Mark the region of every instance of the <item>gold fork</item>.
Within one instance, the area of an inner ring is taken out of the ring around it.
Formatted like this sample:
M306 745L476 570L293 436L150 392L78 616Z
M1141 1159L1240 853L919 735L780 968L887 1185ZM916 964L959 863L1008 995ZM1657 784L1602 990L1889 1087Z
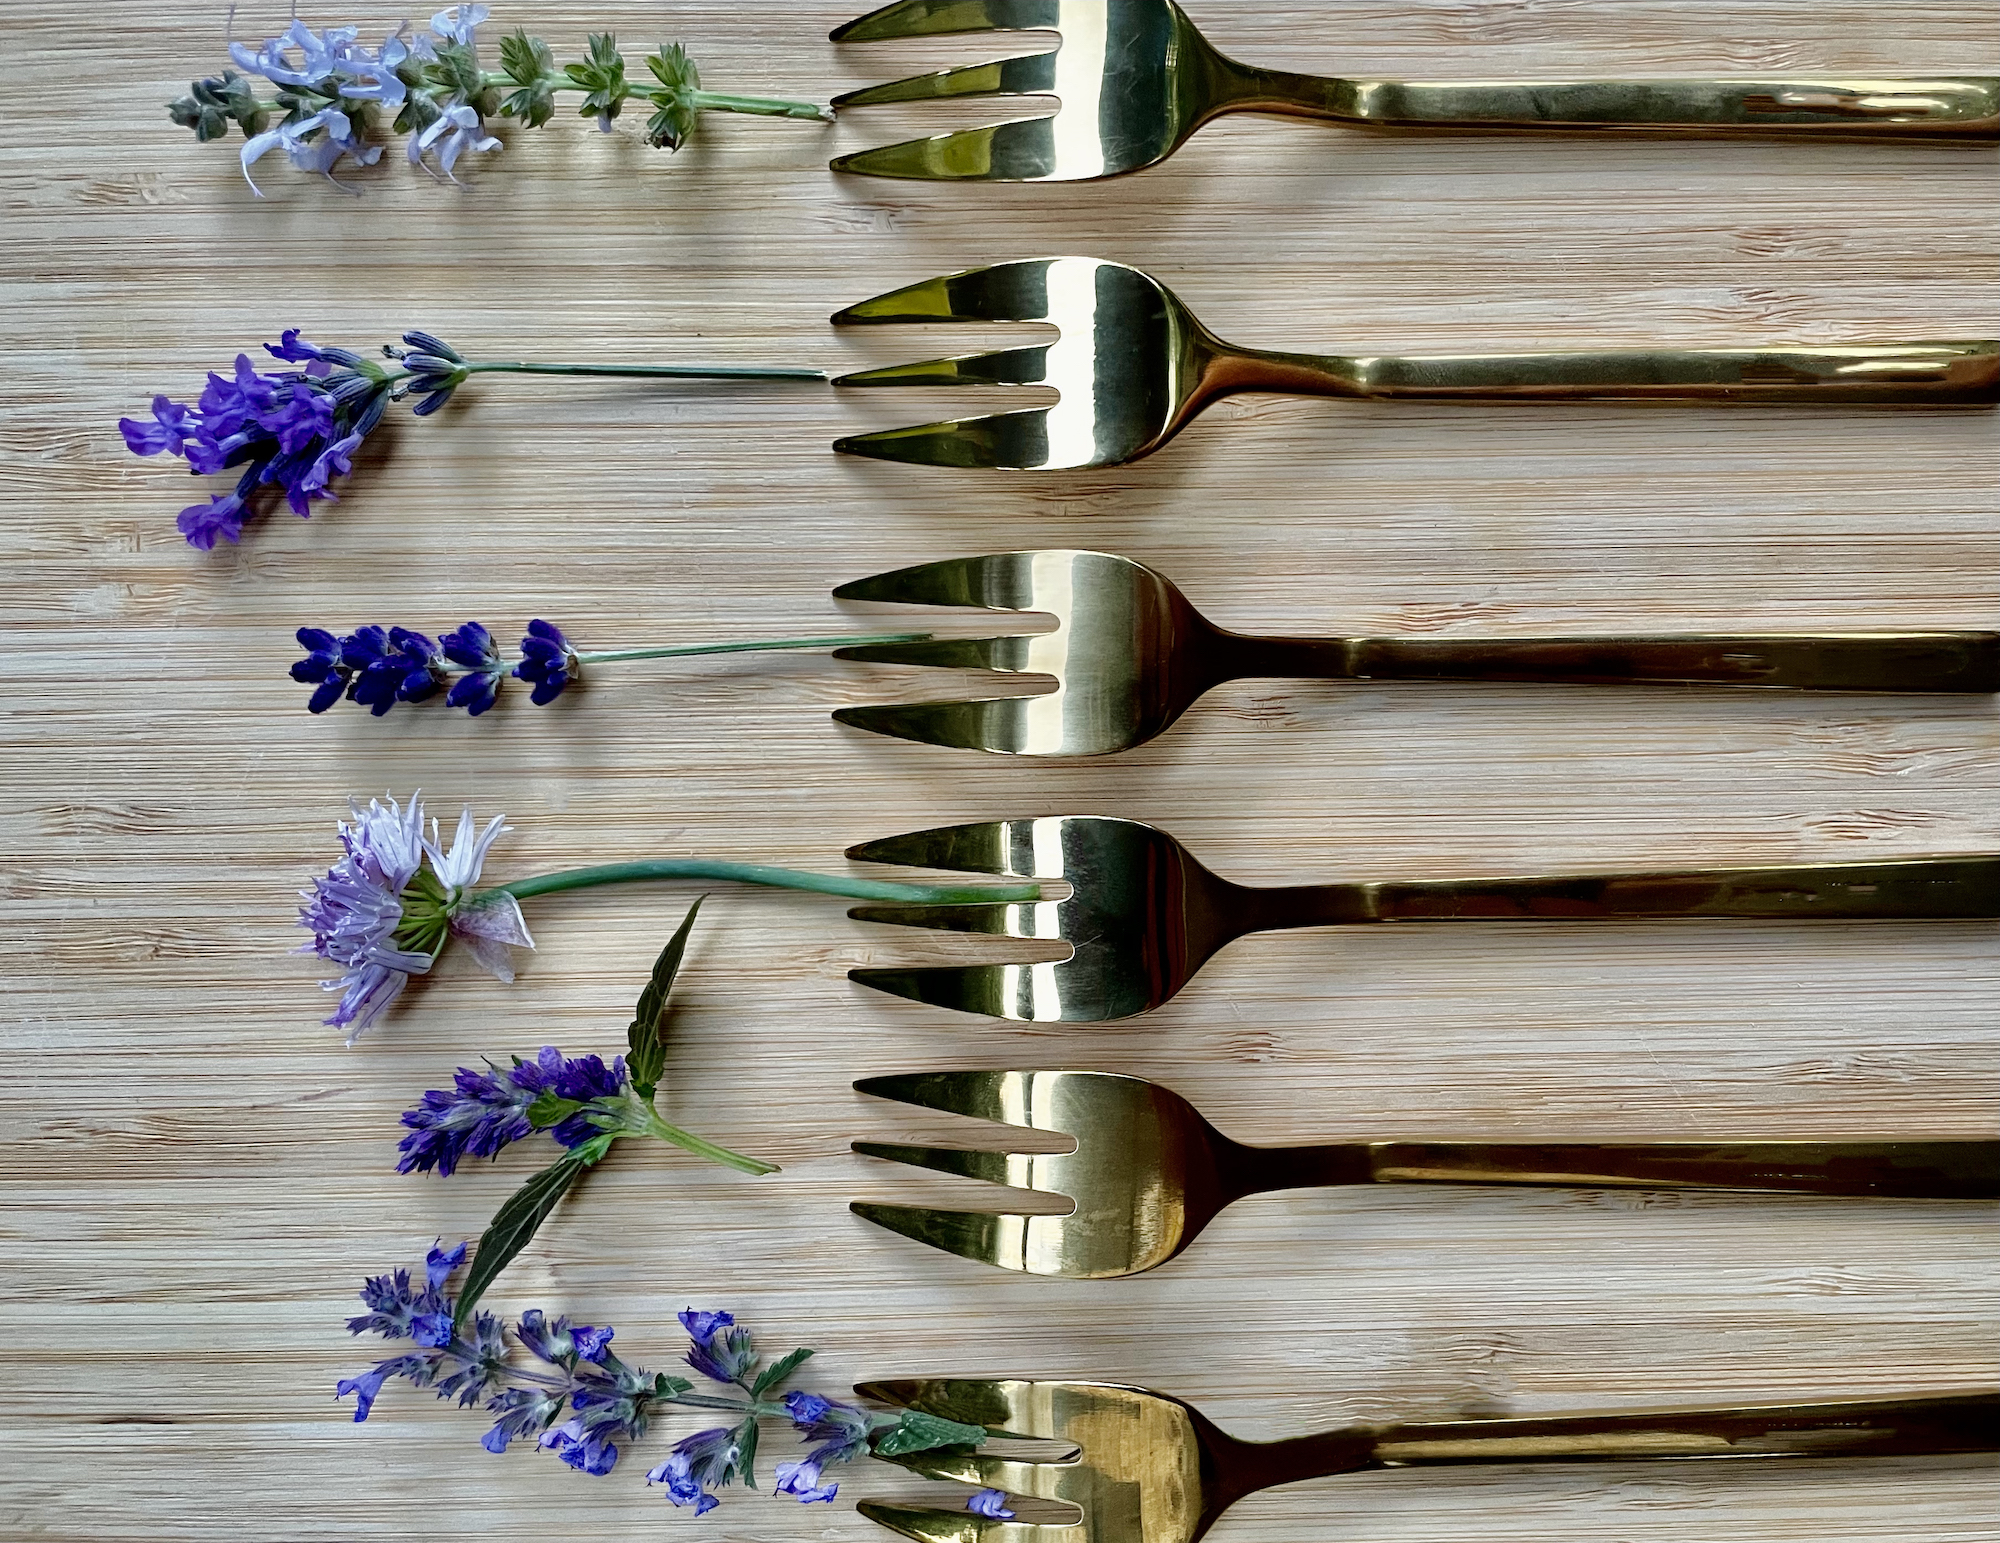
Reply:
M1168 1001L1224 944L1255 931L1353 924L1581 920L1682 917L1766 919L2000 919L2000 854L1613 875L1367 882L1285 888L1251 888L1211 874L1169 834L1138 822L1096 815L984 822L937 828L857 845L846 852L850 860L1067 881L1073 891L1065 900L971 905L865 905L849 910L854 919L926 928L1068 942L1070 957L1047 962L849 971L858 984L929 1004L1015 1020L1095 1022L1141 1014Z
M1696 400L1739 403L1990 405L2000 400L2000 345L1990 340L1725 349L1414 356L1313 356L1236 347L1211 333L1166 286L1136 268L1075 256L1014 261L928 279L851 306L831 317L835 325L968 321L1053 323L1061 335L1051 343L852 372L833 380L841 387L997 385L1049 386L1060 394L1054 405L845 437L833 448L878 459L941 466L1037 470L1099 467L1131 461L1160 448L1210 402L1231 393L1257 391L1393 400Z
M1511 681L1607 684L1662 682L1859 691L2000 692L2000 632L1839 633L1748 636L1670 634L1508 639L1340 637L1305 639L1244 636L1215 627L1163 576L1128 558L1088 551L1045 550L991 554L906 568L842 585L834 598L1050 613L1059 625L1049 633L845 647L835 652L842 659L1052 676L1058 689L1044 695L840 708L834 719L855 728L931 744L1020 755L1078 756L1111 754L1147 742L1170 726L1199 696L1226 681L1249 677Z
M861 1501L861 1514L919 1543L1195 1543L1237 1499L1273 1486L1382 1468L1483 1463L1624 1461L1705 1458L1785 1459L1954 1454L2000 1450L2000 1395L1993 1392L1834 1403L1365 1425L1267 1443L1233 1438L1177 1397L1106 1383L985 1379L904 1379L863 1382L855 1391L865 1397L988 1428L997 1435L1067 1442L1073 1450L1063 1459L1041 1462L951 1449L888 1458L919 1475L1071 1504L1081 1517L1062 1524L999 1520L958 1510Z
M835 42L1022 29L1059 30L1061 49L915 77L839 95L834 108L958 97L1054 95L1062 101L1055 114L891 145L834 160L834 170L924 180L1064 181L1097 179L1138 170L1162 161L1208 120L1233 111L1260 111L1364 125L1603 131L1994 137L2000 134L2000 81L1980 75L1917 79L1844 78L1434 83L1324 79L1244 66L1216 51L1171 0L898 0L833 31Z
M862 1093L931 1110L1068 1136L1075 1144L1069 1153L1027 1153L855 1141L858 1154L1067 1199L1073 1208L1066 1215L953 1211L856 1201L853 1212L886 1229L966 1259L1030 1274L1094 1279L1133 1275L1161 1265L1186 1248L1224 1206L1251 1195L1285 1189L1401 1183L1782 1191L1823 1195L1953 1199L2000 1198L2000 1140L1926 1140L1604 1144L1375 1142L1276 1148L1243 1146L1217 1131L1191 1104L1167 1088L1138 1078L1088 1070L982 1070L874 1077L853 1084Z

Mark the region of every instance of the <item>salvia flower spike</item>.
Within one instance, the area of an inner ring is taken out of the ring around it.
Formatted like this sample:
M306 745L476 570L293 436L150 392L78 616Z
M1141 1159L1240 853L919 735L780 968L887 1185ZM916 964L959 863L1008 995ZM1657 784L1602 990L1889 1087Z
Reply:
M400 1379L465 1407L481 1407L494 1421L479 1443L490 1453L503 1454L514 1444L531 1445L583 1474L601 1476L612 1472L622 1449L642 1438L664 1411L678 1406L725 1413L732 1423L687 1435L644 1477L674 1505L705 1515L720 1503L716 1491L734 1482L754 1489L757 1437L763 1420L784 1420L811 1449L803 1459L777 1464L773 1494L805 1503L833 1500L838 1486L823 1481L823 1471L862 1457L981 1445L987 1431L916 1411L874 1412L801 1390L779 1393L814 1352L802 1347L766 1366L750 1335L728 1312L688 1309L678 1315L689 1337L688 1364L722 1391L698 1394L689 1379L632 1365L613 1349L615 1330L529 1309L508 1330L494 1314L474 1308L467 1294L471 1279L454 1292L451 1279L466 1262L467 1244L432 1247L420 1273L401 1268L366 1280L360 1293L365 1312L348 1320L349 1332L408 1342L411 1347L336 1385L337 1398L355 1397L355 1421L367 1420L387 1382ZM513 1359L515 1344L529 1355L529 1365Z
M365 626L342 636L323 628L301 627L295 637L306 653L290 667L292 679L313 687L307 711L320 715L344 699L365 706L379 718L400 702L440 700L477 718L496 706L504 681L510 677L530 684L533 704L548 705L581 678L585 666L660 658L908 643L929 640L930 633L801 638L579 652L556 624L539 619L529 622L515 661L504 657L488 628L472 621L434 639L406 628Z
M263 197L251 170L265 156L281 150L294 166L352 192L334 173L343 160L371 166L383 157L383 130L406 136L406 160L441 182L455 182L462 157L502 150L504 141L489 131L491 119L512 119L530 129L543 128L556 114L558 93L583 93L577 112L608 134L629 103L652 106L645 137L654 147L675 150L695 133L701 114L712 110L830 122L830 110L811 103L704 91L698 70L679 43L664 45L644 61L652 80L630 81L613 33L590 34L585 59L559 65L547 43L520 30L498 42L498 71L485 68L480 31L491 15L486 4L459 4L435 13L427 30L411 33L407 23L372 49L361 42L358 26L314 29L300 21L256 48L238 41L229 50L235 69L193 82L188 95L168 104L169 116L205 142L227 136L232 125L242 133L241 165L253 192Z
M297 328L284 331L278 344L264 344L266 353L296 369L264 371L246 354L239 354L229 375L212 373L198 401L188 405L157 394L148 419L122 418L119 426L128 448L141 457L168 454L184 459L197 477L233 474L230 488L180 512L177 526L190 545L203 550L239 541L246 523L281 497L294 513L309 518L316 503L337 498L330 485L352 473L357 455L394 403L408 403L416 417L433 416L475 374L512 374L667 379L827 380L824 372L808 368L471 361L427 331L406 331L400 343L383 346L380 360L306 341ZM421 646L408 675L439 648L420 634L407 635Z

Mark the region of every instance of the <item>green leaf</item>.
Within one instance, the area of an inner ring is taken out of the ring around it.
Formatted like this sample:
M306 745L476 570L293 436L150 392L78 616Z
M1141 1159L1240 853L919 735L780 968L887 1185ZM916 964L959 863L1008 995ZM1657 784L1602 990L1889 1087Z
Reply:
M433 124L442 116L442 110L431 96L423 91L413 90L406 98L403 106L394 123L394 130L400 134L419 133Z
M481 1237L456 1306L454 1324L463 1324L494 1279L528 1245L538 1229L583 1173L607 1152L614 1137L607 1135L593 1138L531 1177L500 1207Z
M530 36L521 28L514 35L501 39L500 54L503 69L515 84L526 87L537 85L553 70L553 57L546 43L539 38Z
M639 997L628 1033L628 1070L641 1095L650 1100L663 1075L666 1057L664 1033L668 999L696 919L706 895L697 899L655 962L649 982Z
M893 1456L957 1445L977 1446L984 1442L989 1432L982 1426L964 1424L916 1410L905 1410L892 1428L873 1442L873 1452L883 1456Z
M656 78L669 90L695 89L699 87L699 74L680 43L664 45L659 52L647 58L646 62Z
M602 85L603 81L602 73L588 64L572 62L564 66L564 72L570 81L576 85L588 89L595 89Z
M694 1385L691 1381L660 1372L655 1377L653 1393L656 1397L665 1398L675 1396L689 1391Z
M588 35L588 51L591 63L607 73L622 74L624 62L622 55L616 47L615 34L609 32Z
M744 1421L737 1429L738 1461L738 1476L745 1487L753 1490L757 1488L754 1469L759 1433L758 1420L753 1416Z
M453 92L469 99L477 97L484 90L484 78L474 49L464 44L449 42L435 44L436 62L431 68L431 73Z
M815 1353L811 1348L798 1348L765 1369L756 1379L751 1390L753 1398L760 1399L769 1391L780 1385L808 1359Z
M583 1102L561 1097L545 1090L532 1102L527 1111L529 1122L538 1130L546 1129L561 1123L583 1107Z

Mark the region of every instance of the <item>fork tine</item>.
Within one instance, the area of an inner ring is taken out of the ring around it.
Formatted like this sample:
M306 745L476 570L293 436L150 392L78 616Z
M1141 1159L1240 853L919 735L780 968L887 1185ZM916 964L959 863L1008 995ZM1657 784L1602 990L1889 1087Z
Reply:
M932 828L857 844L846 849L845 856L851 861L1021 877L1041 876L1016 866L1011 858L1017 835L1031 842L1033 821L987 821Z
M1033 635L997 637L936 639L920 643L859 645L834 649L833 658L874 663L965 669L981 669L1007 673L1026 673Z
M1023 1461L974 1452L956 1452L935 1449L883 1458L923 1477L978 1486L1000 1488L1014 1494L1060 1498L1053 1493L1065 1469L1077 1466L1074 1459L1066 1463Z
M898 0L835 28L828 36L835 42L885 40L978 31L1055 28L1060 14L1060 0Z
M1052 51L930 73L836 95L830 105L835 110L855 106L989 95L1021 95L1047 93L1054 89L1056 53Z
M882 924L1017 938L1038 938L1049 934L1036 930L1034 910L1041 902L985 904L865 905L849 908L849 919Z
M1000 1110L999 1093L1008 1080L1022 1074L1007 1071L973 1070L957 1072L889 1074L855 1080L853 1088L866 1095L943 1113L959 1114L1012 1124Z
M944 560L891 571L843 584L832 592L834 599L920 604L977 606L997 610L1032 609L1034 601L1033 568L1039 553L1023 551Z
M1054 114L904 141L835 158L829 165L835 172L915 180L975 180L1037 182L1090 180L1105 175L1101 156L1081 157L1073 147L1066 156L1058 149Z
M1038 1218L1020 1213L973 1212L890 1205L858 1201L849 1203L852 1213L889 1231L974 1262L1027 1272L1028 1232Z
M851 1148L858 1154L950 1175L1020 1188L1037 1188L1027 1181L1028 1173L1012 1174L1010 1154L998 1151L936 1147L864 1141L854 1141Z
M1017 260L964 270L919 281L857 303L833 314L832 325L880 324L972 320L1029 322L1048 320L1046 275L1051 265L1065 259L1043 258Z
M1061 1420L1051 1417L1051 1401L1044 1390L1059 1394L1080 1385L1063 1383L974 1378L970 1379L882 1379L856 1384L854 1391L861 1397L896 1406L917 1409L960 1422L984 1426L997 1435L1030 1439L1068 1439Z
M954 420L840 438L831 447L837 452L907 464L974 469L1029 470L1083 469L1105 464L1086 434L1072 450L1050 451L1050 408L1037 408L967 419Z
M1082 1523L1044 1524L998 1520L962 1510L953 1511L862 1500L857 1510L869 1519L918 1543L1082 1543L1088 1532Z
M971 385L1039 385L1047 383L1047 345L1032 346L865 369L836 377L832 384L851 387L916 386L943 387Z
M859 985L929 1005L971 1014L1023 1022L1065 1021L1060 962L901 969L850 969L848 978ZM1095 1021L1102 1013L1087 1018L1072 1010L1074 1021Z
M1048 700L1046 696L1015 697L951 702L866 706L836 709L832 716L839 723L868 732L939 747L1007 754L1027 754L1033 743L1032 704Z

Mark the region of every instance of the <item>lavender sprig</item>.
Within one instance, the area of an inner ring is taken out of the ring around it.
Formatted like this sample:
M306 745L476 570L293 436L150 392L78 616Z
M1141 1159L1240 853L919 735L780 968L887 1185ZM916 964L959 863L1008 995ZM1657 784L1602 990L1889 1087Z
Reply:
M426 830L421 797L413 795L406 809L392 799L351 804L352 820L336 826L344 855L302 895L299 923L314 935L301 949L334 963L343 973L322 986L341 995L327 1025L348 1029L350 1045L382 1015L414 975L428 973L448 941L459 940L488 972L505 982L514 980L513 949L534 949L518 902L532 897L603 885L676 879L717 880L911 904L1031 901L1040 898L1040 885L917 885L865 880L762 865L701 858L654 859L542 874L483 889L477 887L488 851L509 828L499 816L478 830L469 807L463 810L451 846L443 846L435 819Z
M446 705L478 718L496 705L505 678L529 682L534 705L547 705L580 679L585 666L639 660L745 652L812 649L926 641L929 633L804 638L579 652L555 624L536 618L520 642L517 662L504 657L487 627L472 621L435 639L407 628L368 626L342 637L323 628L301 627L295 635L306 655L291 666L292 679L314 687L307 711L320 715L345 698L367 707L380 717L400 702L420 702L442 696Z
M520 31L500 41L500 71L487 71L480 60L478 29L491 15L486 4L458 4L433 15L429 31L406 37L407 24L373 50L360 43L357 26L314 30L296 19L286 33L255 48L237 42L229 47L236 69L193 82L188 95L167 105L170 117L204 142L226 136L233 123L245 137L240 159L246 180L261 198L250 168L267 154L281 149L294 166L346 188L333 174L343 158L368 166L381 159L380 126L391 114L393 131L408 136L407 159L441 181L458 182L455 167L463 155L503 149L486 120L500 115L539 129L555 116L558 93L583 92L579 113L608 134L627 104L638 99L654 107L645 135L654 147L676 150L694 134L701 113L712 110L830 122L831 112L813 103L705 92L697 69L679 44L664 45L645 61L654 81L636 86L625 78L626 62L612 33L590 34L586 59L559 66L546 42ZM261 98L253 76L277 87L272 99Z
M336 1397L356 1396L355 1421L366 1421L385 1383L400 1378L465 1407L480 1405L496 1419L480 1442L490 1453L503 1454L515 1442L530 1442L582 1473L598 1476L611 1472L624 1445L642 1438L661 1409L676 1406L731 1413L734 1422L687 1436L645 1478L663 1486L670 1502L703 1515L720 1503L715 1491L735 1481L754 1489L757 1440L762 1420L785 1419L814 1449L802 1460L778 1464L774 1493L808 1503L833 1500L838 1485L822 1482L822 1470L866 1456L980 1446L987 1430L916 1411L874 1412L802 1391L776 1394L814 1352L802 1347L767 1366L729 1312L685 1310L678 1315L690 1338L689 1364L729 1396L696 1393L690 1380L626 1363L611 1349L615 1331L528 1309L515 1324L513 1338L539 1364L525 1367L511 1362L508 1331L490 1312L472 1312L446 1288L468 1252L461 1243L429 1250L420 1288L406 1269L368 1279L360 1294L368 1311L348 1321L349 1332L412 1342L415 1351L390 1357L337 1385Z
M805 368L470 361L441 339L418 330L381 349L387 365L348 350L315 345L290 328L264 351L298 369L262 372L247 354L238 354L231 376L211 373L200 399L191 405L155 395L151 420L123 418L118 425L130 451L143 457L167 453L186 460L193 475L209 476L240 469L230 490L180 512L177 526L190 545L208 551L220 540L236 544L246 523L276 501L263 490L276 489L296 515L311 517L315 503L337 498L329 484L352 473L356 458L393 403L409 402L416 417L438 412L473 375L496 373L662 379L699 378L826 381L825 372Z

